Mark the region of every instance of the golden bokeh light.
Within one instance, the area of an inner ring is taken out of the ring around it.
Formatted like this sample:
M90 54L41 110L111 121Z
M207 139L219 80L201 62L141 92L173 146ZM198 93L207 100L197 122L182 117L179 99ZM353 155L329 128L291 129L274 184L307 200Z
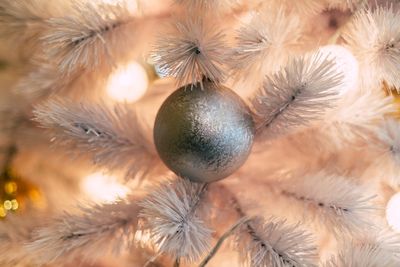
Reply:
M27 210L31 210L33 208L43 208L46 206L46 202L38 188L27 180L23 179L16 171L16 170L8 166L0 176L0 218L6 218L10 214L14 212L23 212Z
M19 208L19 204L17 200L16 199L12 199L14 200L11 200L11 209L13 210L17 210Z
M5 202L4 200L3 206L5 209L6 210L11 210L12 208L12 204L10 200L6 200Z

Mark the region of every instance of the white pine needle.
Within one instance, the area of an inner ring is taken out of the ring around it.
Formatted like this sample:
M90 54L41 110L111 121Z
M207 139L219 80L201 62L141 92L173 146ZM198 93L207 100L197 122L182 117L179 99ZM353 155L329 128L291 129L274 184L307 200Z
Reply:
M344 97L339 102L337 107L326 114L325 123L317 126L321 130L323 131L327 138L336 143L346 143L356 138L360 138L367 140L371 137L371 133L377 130L379 124L383 122L385 116L396 111L396 108L391 97L384 96L383 92L379 92L371 91L363 93L357 91L344 95Z
M152 190L150 194L140 204L142 210L140 215L144 220L143 230L149 230L152 242L158 249L161 253L165 253L177 259L184 259L190 262L198 260L203 254L209 250L210 246L212 230L207 227L198 212L200 205L203 204L206 192L207 184L194 183L179 177L176 181L165 183Z
M137 27L135 19L131 16L126 8L120 5L114 5L100 4L95 1L73 1L72 8L69 14L62 17L52 18L47 21L48 30L41 39L44 47L43 48L50 60L55 63L61 73L69 74L82 68L94 69L103 63L113 65L116 58L127 50L132 50L132 45L135 42L129 42L137 32L129 32L130 27Z
M196 17L194 18L188 18L184 20L178 21L172 26L170 32L164 32L158 41L152 56L155 63L161 72L165 75L172 76L177 79L178 86L181 86L200 82L205 78L215 82L222 82L225 78L225 73L224 66L227 60L226 53L227 48L224 45L224 34L216 28L216 25L212 25L211 22L203 18Z
M369 245L367 246L375 247L387 254L389 259L390 258L400 263L400 234L392 231L389 229L383 229L383 230L368 232L364 233L365 237L363 239L352 242L358 246Z
M24 0L2 0L0 3L0 32L4 34L24 34L30 25L35 24L44 24L44 20L49 16L50 11L49 6L46 1L40 0L32 0L28 1Z
M400 265L400 235L387 229L374 231L363 231L362 236L349 242L348 240L344 239L339 243L339 254L326 263L325 267L392 267Z
M309 16L313 14L317 14L323 10L325 6L325 4L323 0L300 0L296 1L288 0L282 0L278 1L274 0L270 0L268 1L270 4L270 8L275 9L283 7L289 13L293 12L298 14L302 16Z
M244 225L237 235L236 244L243 261L247 266L256 267L287 267L291 266L302 267L309 267L316 266L315 262L317 258L316 248L313 243L313 239L311 235L304 231L297 225L288 225L285 221L273 219L266 221L261 218L256 218Z
M57 66L42 55L31 59L31 63L27 72L17 83L14 88L15 92L23 95L32 99L44 97L54 94L64 93L67 92L71 95L76 95L86 94L95 95L100 92L105 87L111 73L112 69L107 66L98 67L96 70L88 69L81 69L77 72L66 75L58 70Z
M391 97L384 96L383 92L370 91L363 93L357 91L346 93L338 102L337 107L330 110L324 118L323 123L318 122L303 132L303 140L292 140L299 146L309 150L311 146L303 146L304 142L314 142L313 148L330 148L340 149L350 145L354 146L356 142L370 143L375 134L386 115L395 112L396 108Z
M226 10L238 3L237 2L237 0L175 0L175 3L186 7L192 12L196 13L200 11L209 12L213 12Z
M304 15L317 14L323 10L324 6L323 1L319 0L304 0L298 1L284 0L286 6L300 14Z
M399 11L395 11L392 7L378 7L374 10L366 9L362 10L355 14L351 24L347 28L343 35L346 42L356 57L359 61L362 68L361 71L363 81L362 86L368 86L379 90L381 81L385 81L391 86L395 86L399 91L400 85L400 15Z
M330 260L324 267L392 267L399 266L400 262L395 260L389 252L384 250L377 246L372 244L363 244L361 245L357 244L351 243L344 246L343 250L335 257Z
M328 0L326 1L327 3L329 8L338 8L342 10L345 10L350 9L348 10L354 11L360 3L361 2L365 2L362 0Z
M31 242L25 246L32 253L34 253L39 264L44 264L53 262L59 260L71 260L78 256L83 256L85 260L93 261L97 258L102 257L108 252L119 253L124 249L129 248L134 240L135 232L137 228L139 208L137 204L137 199L133 198L128 201L120 201L112 204L96 205L81 208L81 214L72 214L66 213L62 216L54 220L48 225L37 230L34 234Z
M43 97L55 92L59 92L66 88L70 86L75 79L70 76L69 79L63 78L61 74L57 70L56 66L43 61L42 61L33 64L33 69L19 80L14 88L14 91L19 94L33 98L38 98Z
M34 112L36 119L45 127L53 131L54 137L52 140L58 144L70 147L72 152L81 155L90 155L96 165L113 170L126 170L126 178L134 177L137 175L144 174L154 168L154 164L158 162L158 158L152 143L151 135L141 121L135 111L126 104L117 105L113 108L108 107L105 103L93 104L74 103L70 101L56 98L48 102L37 107Z
M384 121L382 125L378 130L378 138L383 142L385 146L384 150L386 155L393 159L394 162L398 165L400 165L400 125L399 121L393 118L389 118Z
M36 214L31 214L27 215L19 214L15 216L11 214L7 214L7 219L0 222L0 266L29 266L35 258L35 256L28 252L23 246L31 239L32 232L34 228L42 224L43 224L43 215L35 211Z
M343 74L339 72L333 61L322 57L320 52L291 60L286 67L276 74L267 77L261 90L257 93L252 102L254 107L257 118L257 129L263 137L270 137L285 133L297 127L306 125L313 121L321 119L328 109L334 106L337 102L338 89L342 82Z
M291 49L298 44L301 34L301 30L299 18L295 15L287 16L282 8L272 12L268 8L258 13L253 13L251 21L243 26L238 30L236 38L237 46L233 51L231 67L233 75L236 79L240 79L249 81L260 80L267 73L273 72L277 71L282 64L286 61ZM257 83L252 85L258 87Z
M356 235L365 231L373 228L374 213L376 209L371 201L375 196L369 194L363 186L352 183L344 177L321 174L304 177L298 180L285 182L281 183L282 194L295 201L303 207L303 214L306 219L315 220L339 237L347 233L352 235Z

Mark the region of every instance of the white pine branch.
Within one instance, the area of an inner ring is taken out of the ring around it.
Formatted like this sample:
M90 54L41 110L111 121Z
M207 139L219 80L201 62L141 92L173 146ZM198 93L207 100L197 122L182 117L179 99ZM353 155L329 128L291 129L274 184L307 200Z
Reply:
M339 72L335 65L334 61L322 57L322 54L317 53L293 59L279 72L266 78L262 89L257 93L252 102L257 118L257 129L260 136L266 138L288 132L299 126L306 125L313 121L322 119L328 109L333 107L337 102L338 89L342 82L343 74Z
M325 123L317 125L319 129L325 136L325 138L337 144L346 144L354 139L359 138L366 140L370 140L371 136L377 129L387 115L396 111L396 108L391 97L384 96L383 92L376 92L370 91L362 94L357 91L345 95L340 100L337 107L326 114L324 121Z
M2 0L0 3L0 32L4 34L25 34L27 29L31 25L44 25L44 20L50 16L51 10L49 6L46 1L38 0Z
M35 256L29 253L23 246L31 239L32 232L36 226L37 227L43 223L43 214L29 214L29 216L19 214L16 216L12 215L8 215L6 220L0 222L0 266L28 266L28 264L32 263L35 258Z
M361 67L362 81L362 86L367 87L374 90L379 89L382 81L386 81L391 86L395 86L399 91L400 85L400 13L396 11L391 7L378 7L372 11L370 8L363 9L355 14L351 24L349 24L343 34L345 41L360 63Z
M364 233L365 237L362 239L354 242L357 246L368 245L372 247L376 247L377 249L381 250L385 253L387 253L388 257L400 263L400 234L396 233L389 229L380 229L379 231L375 231Z
M175 258L179 261L181 258L190 262L198 260L203 254L209 250L210 246L212 230L207 227L199 211L204 204L207 191L207 184L194 183L179 177L176 181L169 181L150 191L152 192L139 204L142 208L140 216L144 219L143 226L143 231L149 231L152 243L157 247L160 253L165 253Z
M233 76L237 79L251 81L254 86L258 87L258 81L262 79L264 74L277 71L286 60L291 50L298 44L301 34L300 19L295 15L287 16L283 9L272 10L266 8L261 11L252 13L252 18L250 22L245 24L238 30L236 38L236 47L232 52L232 58L233 62L230 64Z
M367 144L374 148L379 148L377 143L376 132L380 131L380 126L389 114L396 112L396 107L394 104L392 97L385 96L383 92L370 91L362 94L358 91L346 93L337 103L337 107L330 110L324 117L323 122L318 121L310 127L307 128L302 131L293 133L287 140L292 149L300 149L305 157L316 153L319 154L323 151L337 151L351 145L351 146L363 144ZM304 145L310 143L314 146Z
M95 1L73 1L71 11L62 17L56 17L47 20L47 30L41 38L44 50L49 60L55 64L61 73L70 74L83 68L90 69L96 69L100 64L112 66L119 61L127 58L134 49L139 40L136 39L141 39L141 33L147 26L143 24L143 19L135 18L129 13L127 8L121 5L101 4Z
M315 220L338 236L348 233L352 235L356 235L368 229L372 229L374 225L374 219L373 215L377 208L373 205L372 201L375 196L369 194L364 187L353 183L344 177L323 174L324 173L303 177L301 179L282 182L281 187L281 193L302 207L304 218L311 220Z
M225 70L227 49L224 44L224 39L225 35L217 29L217 25L212 25L212 21L199 17L190 17L178 21L171 27L169 31L163 32L156 44L152 57L155 63L163 74L175 77L179 86L200 82L205 78L215 82L220 82L224 80L226 75Z
M57 71L57 67L47 62L43 61L32 63L33 69L23 76L17 83L14 88L15 92L31 98L37 98L44 97L52 93L59 92L66 88L70 87L76 77L69 76L69 79L67 79Z
M112 108L104 103L92 104L74 103L70 101L56 98L48 102L37 107L34 111L37 120L45 127L53 131L54 136L53 141L60 145L64 145L71 148L71 151L81 155L87 155L91 156L95 164L113 170L126 170L126 177L134 177L137 175L142 175L154 168L158 162L158 158L152 143L151 136L144 124L133 109L126 104L118 104Z
M309 267L314 266L317 258L316 247L313 243L313 239L311 235L304 231L297 225L289 225L284 221L275 219L265 220L262 218L256 218L244 225L237 235L236 245L243 262L252 267L280 267L284 266Z
M225 240L227 239L237 231L242 225L247 224L251 221L251 218L243 217L240 219L234 224L224 233L219 238L216 244L215 245L208 254L201 262L199 266L200 267L205 267L212 259L215 256Z
M60 72L54 62L49 62L47 58L43 57L36 57L31 60L31 64L26 72L16 84L13 89L15 92L29 98L33 99L44 98L54 94L64 93L67 92L71 95L77 94L81 95L82 93L86 95L90 94L95 95L105 87L112 69L108 67L100 67L95 70L82 69L78 72L74 72L67 76L63 73Z
M44 264L54 262L60 260L68 261L80 256L89 261L93 261L97 258L103 257L108 252L119 253L123 250L129 248L133 243L138 222L139 207L136 198L131 197L126 201L120 201L112 204L96 205L81 208L81 214L72 214L66 213L62 216L53 220L48 225L38 229L34 233L31 241L26 246L29 252L34 253L36 260L39 264Z
M356 244L352 243L350 244L346 244L336 257L334 257L324 265L327 267L388 267L392 267L399 266L400 262L399 260L394 259L392 254L373 244Z

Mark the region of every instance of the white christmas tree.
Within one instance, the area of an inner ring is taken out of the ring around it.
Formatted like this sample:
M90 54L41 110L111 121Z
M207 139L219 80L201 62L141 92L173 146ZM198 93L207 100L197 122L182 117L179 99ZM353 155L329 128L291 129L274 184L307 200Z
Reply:
M393 218L399 214L400 172L400 126L396 96L400 91L400 4L395 1L307 0L112 0L0 0L0 33L19 56L18 77L7 100L25 99L5 107L7 119L15 123L6 134L11 140L0 179L4 179L6 192L13 196L11 165L24 170L24 157L18 162L18 156L26 141L43 143L42 147L28 146L27 151L34 150L44 166L51 166L49 156L64 157L56 166L57 172L35 180L48 200L57 204L12 214L17 198L3 201L0 212L0 266L211 266L271 266L394 267L400 265L400 222ZM95 180L82 191L65 187L83 182L56 177L64 167L80 178L87 168L87 157L92 161L99 176L112 175L103 193L106 201L89 201L86 195L95 192L101 181ZM54 150L47 150L43 135L55 144Z

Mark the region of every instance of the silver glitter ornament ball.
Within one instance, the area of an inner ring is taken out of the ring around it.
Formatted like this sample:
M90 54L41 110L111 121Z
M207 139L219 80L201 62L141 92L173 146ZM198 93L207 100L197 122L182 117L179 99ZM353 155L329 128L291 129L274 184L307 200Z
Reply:
M154 128L154 139L157 151L165 164L178 175L189 179L195 182L213 182L229 176L243 164L249 155L252 146L255 130L253 119L250 110L241 98L234 92L226 87L208 82L203 82L203 88L199 83L180 88L168 97L162 105L157 115Z

